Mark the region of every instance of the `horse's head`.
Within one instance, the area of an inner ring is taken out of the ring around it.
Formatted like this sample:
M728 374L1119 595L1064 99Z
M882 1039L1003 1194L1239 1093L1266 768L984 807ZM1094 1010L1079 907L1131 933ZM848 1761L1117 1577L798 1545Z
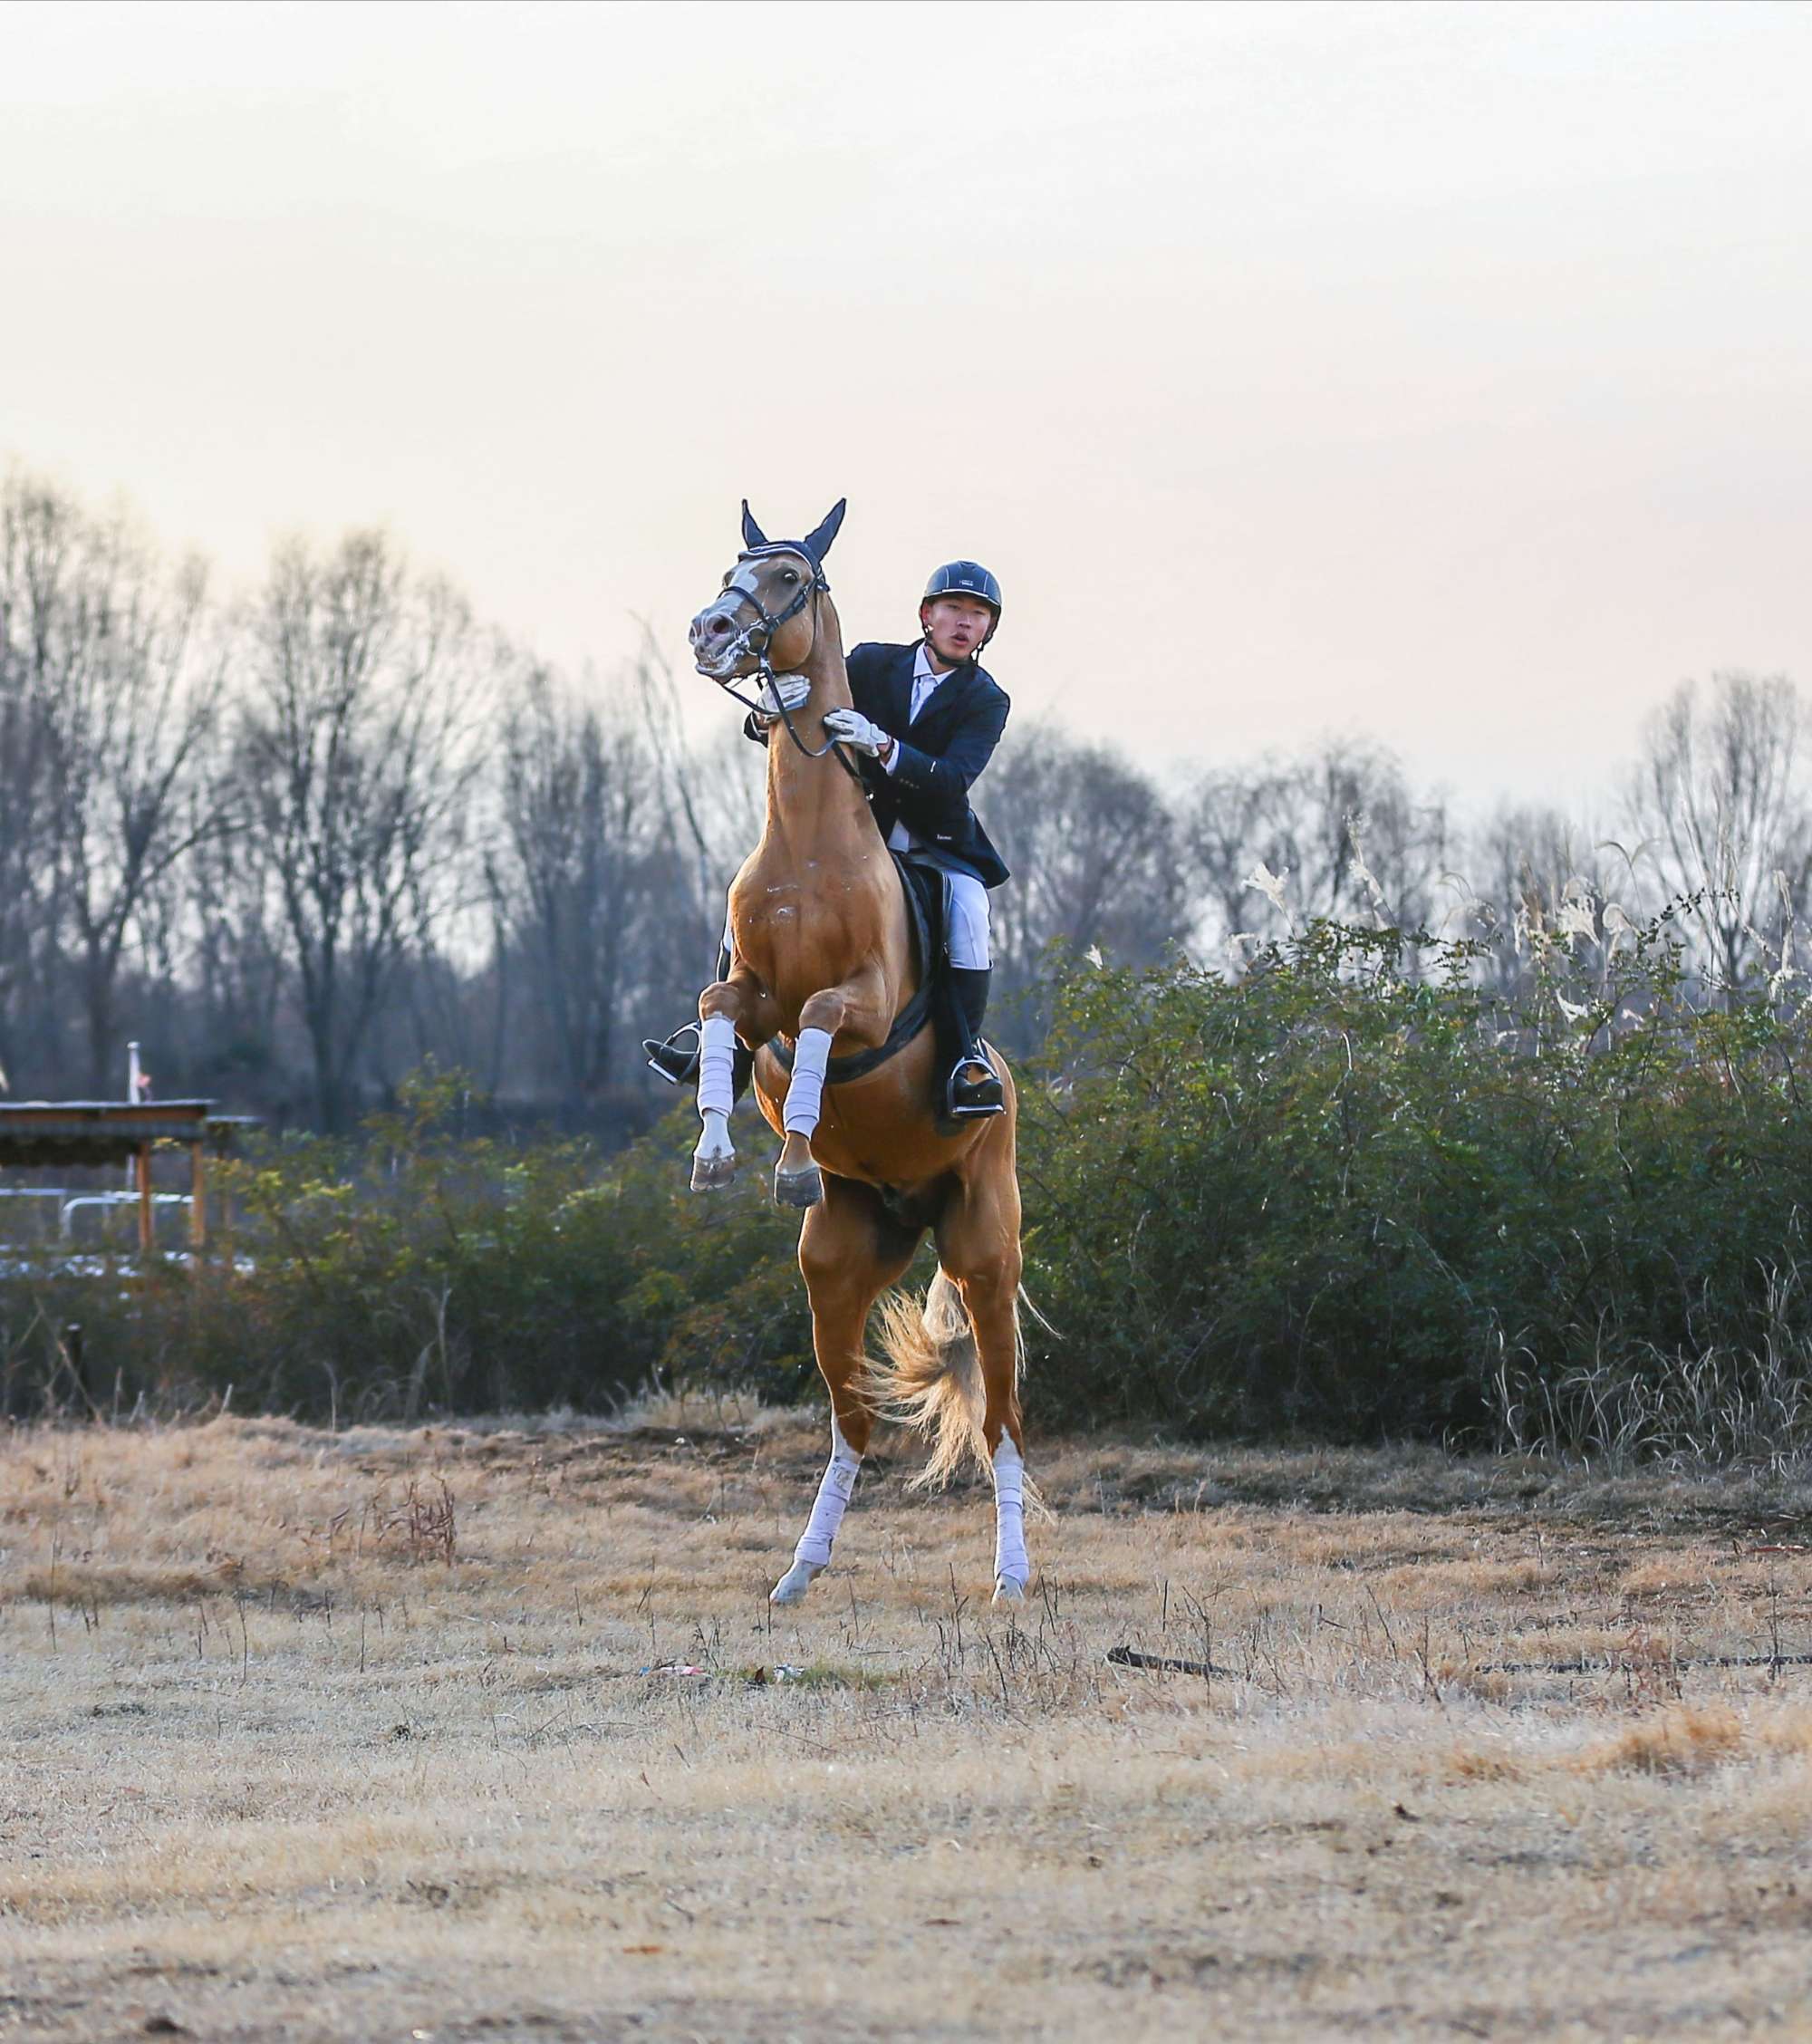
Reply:
M829 590L822 564L843 520L846 503L841 499L823 522L801 541L768 542L744 503L742 509L744 549L724 578L721 593L695 616L689 631L698 670L720 683L763 670L778 673L795 672L810 658L816 637L818 600Z

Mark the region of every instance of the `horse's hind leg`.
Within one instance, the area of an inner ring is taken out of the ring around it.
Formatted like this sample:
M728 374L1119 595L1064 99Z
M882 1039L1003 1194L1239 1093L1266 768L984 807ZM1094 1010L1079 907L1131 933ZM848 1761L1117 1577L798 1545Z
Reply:
M832 1402L832 1453L791 1567L770 1595L778 1605L796 1603L827 1564L870 1437L872 1417L863 1386L866 1323L879 1292L902 1277L918 1244L920 1231L901 1227L888 1217L872 1188L827 1175L823 1201L807 1210L798 1250L812 1309L814 1352Z
M997 1511L995 1601L1016 1602L1023 1598L1031 1576L1024 1533L1024 1443L1018 1386L1020 1354L1017 1302L1022 1269L1020 1212L1010 1118L997 1123L938 1224L937 1241L940 1265L959 1288L975 1336L985 1399L983 1431L993 1470Z

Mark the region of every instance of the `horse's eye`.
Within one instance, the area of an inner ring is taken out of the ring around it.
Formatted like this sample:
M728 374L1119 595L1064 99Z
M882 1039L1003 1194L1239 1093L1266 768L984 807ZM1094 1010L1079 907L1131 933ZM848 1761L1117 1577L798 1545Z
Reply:
M785 571L783 577L784 581L788 583L796 583L799 578L796 573L793 571Z

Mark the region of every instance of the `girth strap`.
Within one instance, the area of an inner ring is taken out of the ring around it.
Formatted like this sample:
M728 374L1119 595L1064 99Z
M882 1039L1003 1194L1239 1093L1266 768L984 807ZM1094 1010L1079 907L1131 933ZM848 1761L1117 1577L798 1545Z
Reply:
M892 856L904 893L914 949L920 969L920 987L897 1015L887 1038L881 1046L828 1060L824 1083L831 1086L850 1083L872 1072L907 1046L924 1028L931 1013L933 966L930 932L923 906L904 857L895 851ZM765 1046L789 1074L794 1067L794 1047L777 1034Z

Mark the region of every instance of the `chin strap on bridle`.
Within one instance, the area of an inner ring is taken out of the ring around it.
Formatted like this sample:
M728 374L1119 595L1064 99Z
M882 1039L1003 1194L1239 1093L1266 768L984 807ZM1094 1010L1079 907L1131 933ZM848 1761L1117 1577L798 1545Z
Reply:
M707 673L728 696L757 714L771 720L777 714L797 750L807 758L815 759L833 752L840 764L860 785L861 773L837 742L830 738L815 751L801 738L778 692L770 653L776 634L810 603L813 608L813 641L805 658L809 661L817 636L816 596L830 592L822 566L795 546L776 543L738 554L739 563L784 554L805 560L814 571L811 579L801 585L786 606L770 614L754 590L739 586L726 592L754 609L757 618L742 627L722 658L728 663L754 654L760 681L759 695L753 699L735 686L739 677Z

